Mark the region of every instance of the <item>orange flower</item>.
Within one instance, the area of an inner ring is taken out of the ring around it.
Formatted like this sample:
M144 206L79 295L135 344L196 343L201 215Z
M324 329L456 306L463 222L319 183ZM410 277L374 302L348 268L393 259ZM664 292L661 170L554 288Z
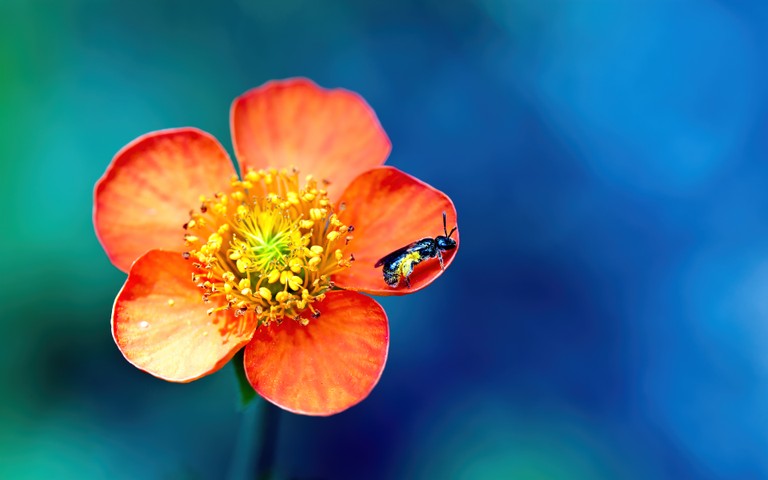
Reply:
M442 271L437 259L428 259L414 269L409 286L388 287L375 261L390 252L423 237L434 237L442 233L442 212L446 212L449 227L456 224L455 207L445 194L394 168L382 166L392 146L372 110L360 96L342 89L326 90L303 78L268 83L235 99L231 112L233 143L241 173L239 178L226 152L213 136L197 129L185 128L153 132L138 138L118 152L94 191L94 221L96 233L113 264L129 275L113 306L112 323L113 337L126 359L137 367L167 381L188 382L218 370L243 346L246 377L260 395L288 411L313 415L331 415L364 400L379 379L388 355L389 332L386 314L377 302L364 294L399 295L414 292L430 284ZM456 249L443 253L446 268L455 256Z

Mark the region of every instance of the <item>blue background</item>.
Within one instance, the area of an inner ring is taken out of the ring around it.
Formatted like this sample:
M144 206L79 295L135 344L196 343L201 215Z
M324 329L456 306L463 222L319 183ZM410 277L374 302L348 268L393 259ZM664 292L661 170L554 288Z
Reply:
M0 263L0 382L0 478L236 478L249 468L247 440L257 428L257 410L240 412L232 367L189 385L168 384L136 370L121 357L110 336L109 314L124 275L111 266L96 240L91 223L92 187L118 149L140 134L169 127L195 126L213 133L230 149L228 111L233 98L270 79L304 75L327 87L344 87L361 93L375 109L394 146L389 162L448 193L457 205L463 246L451 268L428 289L407 297L381 299L391 321L391 353L382 380L367 400L343 414L322 419L280 413L275 469L281 478L537 478L547 479L768 478L768 103L768 10L761 1L716 2L511 1L327 2L289 0L276 2L102 1L0 1Z

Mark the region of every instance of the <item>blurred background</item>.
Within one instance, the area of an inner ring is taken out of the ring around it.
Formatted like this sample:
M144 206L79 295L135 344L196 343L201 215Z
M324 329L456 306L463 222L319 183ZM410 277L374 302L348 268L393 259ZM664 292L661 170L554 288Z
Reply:
M146 131L191 125L215 134L230 151L229 105L236 96L271 79L306 75L325 87L344 87L360 93L375 109L394 146L388 162L450 194L457 206L463 246L451 268L431 288L407 297L381 299L391 321L391 352L382 380L366 401L331 419L280 414L274 467L279 478L492 478L555 479L768 478L768 86L768 6L760 1L643 2L506 0L382 2L287 0L271 2L221 1L0 0L0 181L2 277L0 288L0 478L237 478L252 460L239 446L258 429L258 409L241 412L232 367L188 385L164 383L128 365L114 345L108 326L112 302L125 277L110 264L95 237L91 223L92 187L120 147Z

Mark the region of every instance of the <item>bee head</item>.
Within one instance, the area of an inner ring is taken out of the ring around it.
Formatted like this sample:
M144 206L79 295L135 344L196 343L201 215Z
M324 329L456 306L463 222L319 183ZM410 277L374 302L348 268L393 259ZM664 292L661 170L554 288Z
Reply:
M448 236L439 236L435 238L435 241L438 249L442 251L452 250L452 249L456 248L456 241Z

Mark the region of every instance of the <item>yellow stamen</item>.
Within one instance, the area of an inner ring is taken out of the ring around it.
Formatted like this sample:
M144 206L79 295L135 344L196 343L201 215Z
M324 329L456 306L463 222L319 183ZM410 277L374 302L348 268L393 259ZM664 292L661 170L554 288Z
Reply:
M268 283L276 283L280 277L281 272L277 269L273 269L269 274L267 279Z
M299 273L301 271L302 267L302 261L297 258L292 258L289 262L289 266L291 270L295 273Z
M259 290L259 294L262 298L268 302L272 299L272 294L270 290L262 286Z
M302 284L304 282L303 281L300 277L296 276L292 276L289 280L288 278L288 283L289 287L293 290L298 290Z
M211 197L200 197L201 208L193 214L185 226L186 232L184 239L191 250L183 255L196 263L192 281L202 289L203 301L221 305L208 310L209 314L231 312L231 320L221 327L229 332L243 325L243 318L255 316L259 326L287 318L294 319L304 326L309 322L305 317L316 313L312 303L322 300L332 287L331 275L349 266L342 242L336 242L350 230L338 218L325 190L309 175L301 185L297 170L246 170L243 181L233 178L230 191L217 193ZM215 321L224 316L219 314Z

